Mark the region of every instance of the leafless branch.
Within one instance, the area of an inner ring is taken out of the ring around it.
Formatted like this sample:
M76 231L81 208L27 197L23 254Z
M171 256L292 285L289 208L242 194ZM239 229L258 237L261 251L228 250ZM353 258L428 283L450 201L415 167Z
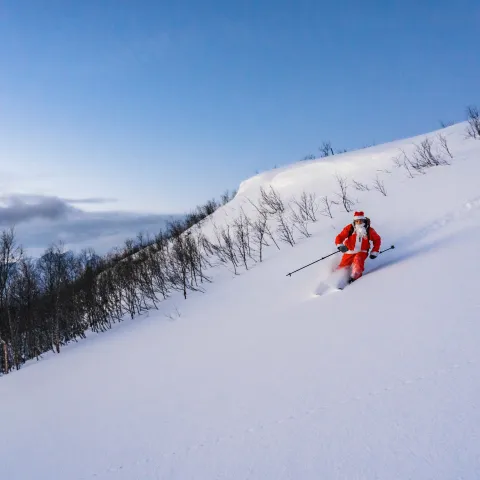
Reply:
M354 185L355 189L359 191L369 191L370 189L367 184L363 184L363 183L352 180Z
M321 206L323 207L320 211L321 214L328 217L333 218L331 207L333 204L337 204L337 202L332 201L328 199L328 196L325 196L321 198Z
M297 208L299 214L303 220L308 220L313 222L317 222L316 214L318 210L319 206L316 196L313 192L307 195L304 191L298 201L294 196L293 202Z
M402 155L403 155L402 162L402 163L404 167L407 171L409 179L410 178L414 178L414 175L411 170L412 164L411 160L403 149L401 149Z
M335 154L334 152L330 141L324 141L319 149L321 153L321 158L323 158L334 155Z
M305 237L310 237L311 235L308 230L308 217L304 216L299 210L298 212L293 208L291 206L290 217L294 227Z
M478 108L475 106L469 106L467 109L467 113L468 121L469 125L467 129L467 136L476 139L480 139L480 114Z
M448 146L447 140L445 136L441 134L438 134L438 139L443 150L453 159L453 156Z
M285 213L282 212L277 214L276 219L277 217L277 230L279 237L282 242L290 244L291 246L295 246L294 232L293 227L290 223Z
M273 215L271 215L268 210L262 203L260 207L259 207L249 199L247 197L247 199L252 206L256 209L260 216L261 217L263 217L265 225L265 231L266 235L270 238L277 248L278 249L280 250L280 248L271 229L268 224L268 218Z
M241 215L234 220L234 232L235 246L238 253L246 269L248 270L248 258L254 259L252 255L252 250L250 240L251 240L250 231L250 222L242 210Z
M260 203L260 207L266 210L270 215L274 215L285 212L285 207L283 201L280 196L278 192L270 185L270 191L266 192L264 188L260 187L261 198Z
M442 158L441 154L437 153L432 150L433 143L427 136L420 144L415 146L415 150L413 154L413 160L411 164L414 169L418 171L422 171L427 168L448 164L446 160Z
M340 198L346 212L351 212L355 203L348 195L348 187L347 178L343 177L337 173L335 176L337 182L340 189L340 193L335 194Z
M263 247L268 247L269 245L266 240L267 230L267 223L268 219L267 216L261 215L252 223L252 239L253 243L257 246L258 256L259 261L262 262L263 258Z
M385 187L384 182L379 179L378 174L373 184L374 188L385 196L387 196L386 188Z
M400 156L396 156L392 158L394 165L398 168L400 168L404 165L403 164L402 160Z

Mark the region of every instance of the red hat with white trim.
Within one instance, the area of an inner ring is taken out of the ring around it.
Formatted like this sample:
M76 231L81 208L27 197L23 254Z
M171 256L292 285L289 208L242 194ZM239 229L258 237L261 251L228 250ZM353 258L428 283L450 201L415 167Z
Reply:
M354 217L353 220L365 220L366 218L363 211L357 211L354 213Z

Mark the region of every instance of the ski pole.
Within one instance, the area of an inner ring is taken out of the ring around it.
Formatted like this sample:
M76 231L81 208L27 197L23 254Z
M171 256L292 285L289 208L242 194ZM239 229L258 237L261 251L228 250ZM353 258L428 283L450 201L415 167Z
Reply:
M387 251L395 248L395 246L394 245L390 245L392 246L379 252L379 254L381 254Z
M338 251L336 251L317 260L298 269L286 274L286 276L291 276L292 274L297 272L314 264L318 262L336 254L340 252ZM394 245L390 245L392 246L379 252L379 254L381 254L387 251L394 249L395 247Z
M336 251L317 260L296 270L286 274L286 276L290 276L294 273L295 273L316 263L329 257L338 253L340 252L338 251Z

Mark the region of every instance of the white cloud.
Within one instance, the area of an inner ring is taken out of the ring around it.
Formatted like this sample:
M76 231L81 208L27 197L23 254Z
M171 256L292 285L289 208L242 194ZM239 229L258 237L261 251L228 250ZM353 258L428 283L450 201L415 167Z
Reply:
M85 211L73 205L86 204L101 204L115 200L104 198L90 198L68 199L52 196L12 194L0 197L0 228L5 229L15 225L18 242L24 246L29 254L36 255L40 253L50 244L62 241L68 249L77 250L87 247L93 247L100 253L104 253L114 247L119 246L128 238L134 237L141 232L154 235L166 226L167 221L173 218L178 218L178 215L149 214L141 214L119 211Z

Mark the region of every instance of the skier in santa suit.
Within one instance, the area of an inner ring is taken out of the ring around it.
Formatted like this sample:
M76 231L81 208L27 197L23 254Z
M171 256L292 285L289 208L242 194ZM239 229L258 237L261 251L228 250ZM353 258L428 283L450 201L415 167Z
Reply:
M364 270L364 263L368 256L370 248L370 242L373 242L373 248L370 254L370 259L375 259L379 252L381 244L381 238L377 233L370 225L370 220L366 217L362 211L354 213L353 223L345 226L335 240L338 250L344 254L340 263L338 269L351 267L349 283L354 281L361 277Z

